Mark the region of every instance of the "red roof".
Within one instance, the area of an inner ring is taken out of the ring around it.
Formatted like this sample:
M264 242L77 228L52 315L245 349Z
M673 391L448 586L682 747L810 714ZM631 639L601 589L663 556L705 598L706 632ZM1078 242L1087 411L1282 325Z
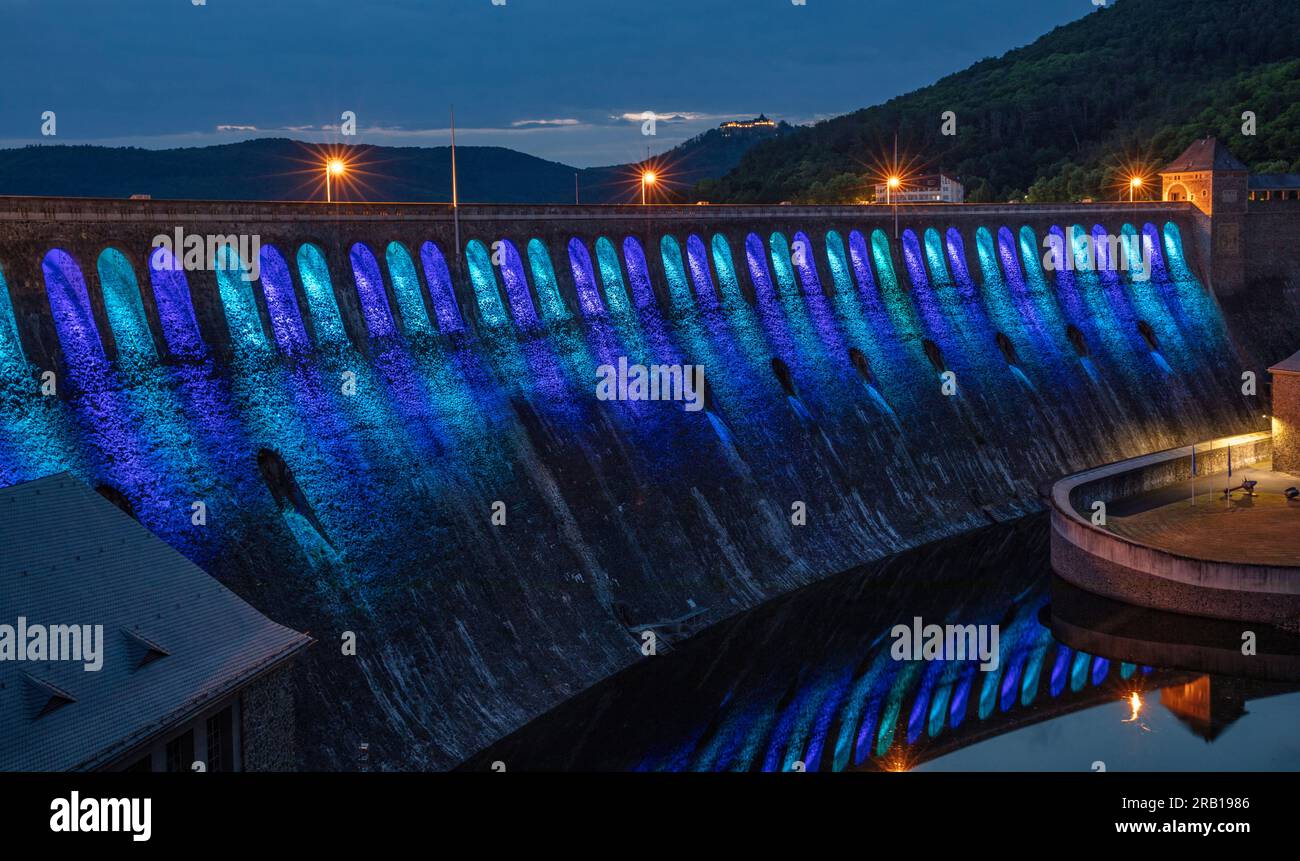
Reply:
M1179 156L1158 173L1206 171L1208 170L1245 172L1249 169L1240 161L1221 143L1215 137L1207 137L1194 142Z

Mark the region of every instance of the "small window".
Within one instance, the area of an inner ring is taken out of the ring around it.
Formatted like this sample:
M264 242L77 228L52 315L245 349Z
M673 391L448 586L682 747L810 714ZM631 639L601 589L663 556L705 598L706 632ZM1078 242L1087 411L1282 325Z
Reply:
M208 718L206 722L207 738L207 767L209 772L228 772L234 770L232 706L228 706L219 713Z
M190 771L194 761L194 735L192 729L169 742L166 747L166 772L186 772Z

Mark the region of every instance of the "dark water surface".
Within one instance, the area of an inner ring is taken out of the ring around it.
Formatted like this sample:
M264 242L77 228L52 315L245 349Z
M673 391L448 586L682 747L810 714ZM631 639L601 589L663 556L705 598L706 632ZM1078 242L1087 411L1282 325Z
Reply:
M710 629L667 654L660 652L559 707L463 764L467 768L608 770L1101 770L1244 770L1300 769L1300 641L1276 630L1139 610L1078 591L1051 575L1047 515L1036 515L934 544L831 578ZM1000 661L996 669L981 670L979 659L911 661L893 659L891 629L918 616L927 624L998 625ZM1243 628L1255 631L1256 655L1241 654Z

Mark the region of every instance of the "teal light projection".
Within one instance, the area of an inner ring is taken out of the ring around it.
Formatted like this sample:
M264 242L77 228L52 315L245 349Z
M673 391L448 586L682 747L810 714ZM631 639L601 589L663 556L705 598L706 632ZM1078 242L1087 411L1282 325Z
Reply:
M431 336L433 332L424 303L420 280L408 250L402 243L394 241L389 243L386 249L386 260L394 293L402 320L404 333L408 336Z
M103 295L106 314L117 348L117 362L127 366L138 366L154 362L157 358L156 348L147 323L139 289L132 266L123 253L116 248L107 248L100 254L97 265Z
M347 339L327 265L321 251L316 245L308 243L300 246L296 255L301 283L307 299L308 311L311 318L318 346L341 346Z

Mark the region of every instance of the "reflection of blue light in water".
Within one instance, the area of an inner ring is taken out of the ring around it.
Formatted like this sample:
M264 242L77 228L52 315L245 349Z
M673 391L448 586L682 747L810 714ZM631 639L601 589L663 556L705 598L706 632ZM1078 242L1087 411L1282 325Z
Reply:
M655 298L644 251L639 241L635 237L627 236L623 243L624 258L628 271L628 276L631 287L633 302L637 308L643 308L654 303Z
M1070 669L1069 682L1070 690L1076 693L1082 689L1086 683L1091 656L1082 652L1076 652Z
M694 289L695 300L698 307L705 310L711 310L718 307L718 298L709 267L709 255L700 236L691 233L687 240L687 260Z
M895 679L886 698L878 730L875 752L875 756L884 756L893 744L903 700L919 670L919 662L911 662L902 669Z
M936 737L942 732L947 715L947 710L952 692L952 683L947 683L940 686L932 700L927 723L927 735L932 738Z
M1068 679L1072 650L1063 645L1058 645L1050 678L1050 692L1052 697L1059 696L1064 690Z
M488 327L501 327L507 322L507 317L501 303L499 290L494 269L486 247L478 240L471 240L466 247L466 255L476 299L478 305L480 317Z
M730 248L725 236L719 233L712 237L711 244L714 267L717 272L724 304L728 307L739 308L744 300L742 290L736 273Z
M227 243L218 248L214 265L215 273L232 349L237 353L263 353L269 349L254 296L251 281L244 279L245 270L236 250Z
M350 256L354 279L363 317L371 338L386 338L396 334L396 330L379 266L373 253L365 243L359 242L352 246Z
M1050 632L1045 631L1049 636L1044 637L1045 642L1036 647L1029 660L1021 687L1020 700L1022 706L1030 706L1034 701L1038 692L1040 675L1048 647L1050 644Z
M890 659L888 650L881 649L868 668L854 685L847 698L848 704L842 716L839 733L834 749L832 769L838 771L847 768L859 741L859 719L869 702ZM858 756L852 764L859 764L862 756Z
M425 241L420 248L420 255L427 286L439 331L443 334L462 330L464 326L459 307L456 301L449 270L444 256L440 248L431 241Z
M570 313L560 295L555 274L549 252L545 244L540 239L534 238L528 243L527 251L534 284L544 319L549 322L569 319Z
M167 248L159 248L149 256L150 276L155 302L168 351L174 358L193 359L202 355L205 349L194 312L186 277L182 271L174 265L171 253Z
M533 326L538 322L538 315L531 296L527 279L521 258L514 244L508 240L500 240L494 249L494 254L498 256L501 275L512 315L517 326L525 328Z
M660 247L666 278L668 283L671 306L674 311L682 311L690 308L692 304L691 291L685 273L679 245L673 236L666 235L661 238Z
M432 335L432 330L424 302L419 278L407 248L400 242L395 241L388 244L385 254L393 290L403 323L403 330L408 337L413 335L426 336Z
M598 289L590 255L582 239L575 237L568 242L568 252L580 309L585 318L603 313L605 309Z
M346 343L347 339L327 265L320 249L315 245L308 243L300 246L297 254L298 270L318 346L338 347Z
M1004 678L1001 687L999 699L999 710L1005 712L1015 704L1018 691L1018 682L1025 665L1027 656L1023 651L1016 654L1012 661L1011 668Z
M616 313L625 313L630 310L630 304L624 283L618 254L612 242L606 236L599 236L595 243L597 262L606 299L609 309Z
M963 722L968 711L969 695L976 677L976 666L972 662L963 671L961 679L958 684L949 709L949 725L952 730L956 730Z
M979 719L983 720L988 718L997 702L997 695L1005 662L1000 662L997 668L983 673L982 677L983 682L978 703L977 712Z
M135 367L153 363L157 358L155 346L147 324L138 285L131 264L121 252L114 248L107 248L100 254L97 265L107 319L117 347L117 359L120 365Z
M58 336L65 360L74 377L82 370L102 373L105 366L105 355L93 315L85 283L78 266L71 256L58 248L47 252L42 264L47 293Z
M261 283L275 340L281 351L289 355L296 355L309 351L310 345L299 310L290 272L285 260L274 246L265 243L260 249Z

